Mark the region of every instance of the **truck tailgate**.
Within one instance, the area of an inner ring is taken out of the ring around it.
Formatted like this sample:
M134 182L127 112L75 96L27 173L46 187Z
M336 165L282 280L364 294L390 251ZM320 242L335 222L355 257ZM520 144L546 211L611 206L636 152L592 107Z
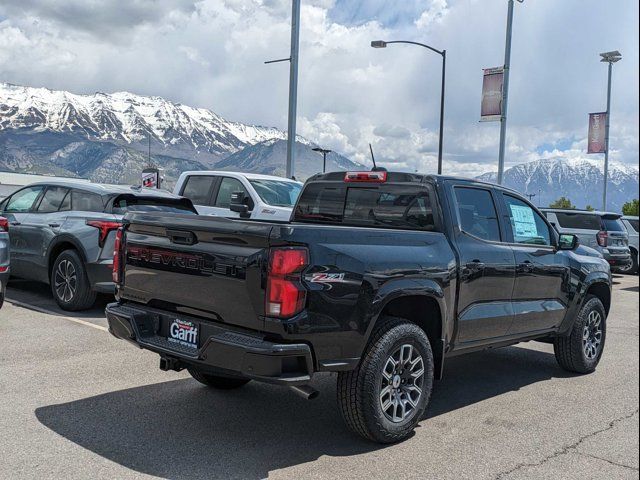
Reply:
M201 216L134 213L125 216L125 246L123 258L123 282L118 293L121 299L128 299L154 307L212 318L217 321L255 329L263 327L261 317L264 313L264 284L262 268L268 257L269 236L273 225Z

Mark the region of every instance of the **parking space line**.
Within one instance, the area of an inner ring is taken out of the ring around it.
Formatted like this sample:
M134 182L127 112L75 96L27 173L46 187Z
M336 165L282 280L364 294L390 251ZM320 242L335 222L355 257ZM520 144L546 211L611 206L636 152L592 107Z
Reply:
M11 304L20 307L54 316L79 324L91 327L100 330L109 332L106 327L99 325L83 320L63 315L51 310L33 305L9 298L8 297L4 299Z

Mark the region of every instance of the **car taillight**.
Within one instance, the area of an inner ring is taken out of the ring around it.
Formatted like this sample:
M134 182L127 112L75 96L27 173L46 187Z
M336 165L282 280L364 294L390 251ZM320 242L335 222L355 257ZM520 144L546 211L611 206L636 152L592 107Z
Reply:
M601 231L597 233L597 242L600 247L607 247L608 241L608 233L605 231Z
M301 283L301 272L308 264L308 251L304 248L275 248L270 251L268 271L266 299L266 314L273 317L288 318L300 312L304 308L306 300L306 291Z
M369 172L345 172L344 182L362 182L381 183L386 182L387 176L387 171L373 171Z
M4 218L5 217L0 217L0 231L8 232L9 230L9 224L8 219Z
M116 230L121 227L121 223L114 221L92 220L87 220L86 223L89 226L96 227L99 231L99 246L103 247L106 239L110 231Z
M121 263L123 244L122 239L123 235L123 231L122 227L117 229L114 245L112 272L112 278L114 283L118 285L121 284Z

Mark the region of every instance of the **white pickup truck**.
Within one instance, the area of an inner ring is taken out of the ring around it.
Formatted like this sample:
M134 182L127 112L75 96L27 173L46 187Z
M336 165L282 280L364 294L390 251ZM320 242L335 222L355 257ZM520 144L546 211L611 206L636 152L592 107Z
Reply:
M220 171L186 171L181 174L174 189L174 193L186 197L192 201L199 214L225 217L230 218L242 218L275 221L288 221L301 189L302 183L281 177L247 173Z

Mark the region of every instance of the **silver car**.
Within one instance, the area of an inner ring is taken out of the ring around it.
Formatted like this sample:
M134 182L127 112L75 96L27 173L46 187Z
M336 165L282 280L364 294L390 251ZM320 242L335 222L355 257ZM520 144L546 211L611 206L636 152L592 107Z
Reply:
M629 247L629 236L621 220L622 215L612 212L585 211L570 209L541 209L552 225L562 234L573 234L578 237L580 243L596 250L609 262L612 272L622 272L629 269L632 263Z
M190 200L160 190L108 185L88 184L73 182L54 181L47 183L39 183L26 186L0 202L0 214L8 220L10 235L10 245L11 275L22 278L49 284L54 297L60 307L66 310L82 310L92 307L98 292L113 293L112 272L113 255L116 230L120 227L123 214L132 210L173 212L195 214L195 210Z
M622 222L627 230L629 237L629 246L631 253L633 263L630 269L626 273L638 274L638 263L639 241L639 216L622 216Z
M6 285L9 278L10 271L9 270L10 267L9 262L10 258L9 249L9 233L8 235L9 223L5 217L0 217L0 309L2 306L4 301L6 289Z

